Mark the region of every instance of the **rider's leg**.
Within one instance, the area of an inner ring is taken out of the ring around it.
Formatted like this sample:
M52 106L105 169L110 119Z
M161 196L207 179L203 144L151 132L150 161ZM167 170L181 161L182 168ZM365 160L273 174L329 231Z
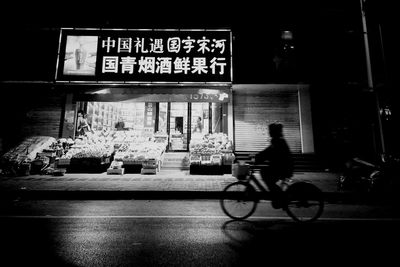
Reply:
M271 203L274 208L279 208L281 207L282 193L282 189L276 184L279 179L277 175L275 175L268 169L263 169L261 172L264 181L268 187L269 190L271 195Z

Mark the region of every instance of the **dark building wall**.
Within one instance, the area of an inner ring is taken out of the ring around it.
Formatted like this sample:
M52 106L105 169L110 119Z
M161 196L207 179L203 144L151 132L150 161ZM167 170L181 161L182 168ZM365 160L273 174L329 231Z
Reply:
M3 85L3 90L7 90L7 94L3 92L1 100L1 113L0 118L2 125L0 133L0 137L2 141L2 152L5 152L19 143L26 137L36 135L51 136L57 138L59 134L64 101L64 96L62 92L57 91L46 85L17 84L19 85Z
M3 65L1 72L1 80L6 81L31 81L35 82L44 81L50 81L54 80L58 47L59 30L54 28L39 28L23 26L12 28L7 28L3 29L1 38L0 49L2 52L2 59Z
M379 126L377 123L377 112L375 94L366 90L362 86L333 84L314 84L311 88L312 92L313 112L313 122L316 151L327 163L330 168L338 170L343 166L344 161L350 157L358 156L365 159L376 160L376 155L381 149L381 142L379 134Z

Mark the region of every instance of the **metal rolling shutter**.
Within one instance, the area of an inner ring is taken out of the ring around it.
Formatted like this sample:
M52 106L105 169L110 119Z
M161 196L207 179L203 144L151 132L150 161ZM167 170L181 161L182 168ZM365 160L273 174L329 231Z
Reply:
M253 152L260 151L269 145L268 124L277 121L284 125L284 135L293 153L301 153L300 118L299 114L298 95L297 91L273 91L255 95L243 94L234 94L233 104L234 108L235 147L235 151L249 151Z
M40 99L36 99L32 97L33 100L25 117L21 126L20 131L23 136L39 135L50 136L57 138L59 136L62 111L63 97L60 95L43 95Z

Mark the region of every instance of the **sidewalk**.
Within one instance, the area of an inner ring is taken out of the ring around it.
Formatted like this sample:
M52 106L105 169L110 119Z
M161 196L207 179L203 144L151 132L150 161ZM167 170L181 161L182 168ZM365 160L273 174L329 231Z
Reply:
M225 186L237 180L231 174L217 175L191 175L188 171L162 170L156 174L150 174L146 175L138 174L108 175L105 173L98 174L78 173L68 173L60 177L48 175L35 175L16 177L0 177L0 191L2 198L18 198L22 197L32 199L134 199L138 198L145 199L195 199L197 198L218 199ZM337 191L336 183L338 174L329 172L305 172L303 173L295 173L293 179L298 180L308 181L319 187L324 193L327 200L335 201L346 197L346 193Z

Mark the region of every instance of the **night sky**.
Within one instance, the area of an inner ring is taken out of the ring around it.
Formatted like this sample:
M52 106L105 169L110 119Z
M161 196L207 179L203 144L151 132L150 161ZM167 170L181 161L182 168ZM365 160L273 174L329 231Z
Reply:
M271 3L264 1L206 1L116 1L116 3L75 1L42 3L10 3L2 12L6 15L1 17L1 24L3 35L1 46L2 51L15 51L11 53L4 53L3 61L8 62L8 66L3 72L5 80L52 80L58 39L58 27L115 28L147 29L162 28L187 29L194 28L230 28L233 33L234 83L262 83L279 82L274 71L273 56L280 44L280 30L293 30L296 50L297 74L294 82L306 82L330 80L334 79L340 82L353 83L365 78L365 56L363 45L359 0L347 1L278 1ZM370 20L379 21L384 28L387 38L391 37L389 16L385 15L390 9L386 6L382 7L377 5L378 1L368 1L374 13L370 16ZM372 45L373 59L379 67L376 72L381 80L383 76L381 65L380 45ZM371 35L378 36L375 25L371 30ZM390 42L386 46L389 54L392 54ZM20 68L23 61L25 68ZM375 41L380 38L370 38ZM387 64L393 64L388 60Z

